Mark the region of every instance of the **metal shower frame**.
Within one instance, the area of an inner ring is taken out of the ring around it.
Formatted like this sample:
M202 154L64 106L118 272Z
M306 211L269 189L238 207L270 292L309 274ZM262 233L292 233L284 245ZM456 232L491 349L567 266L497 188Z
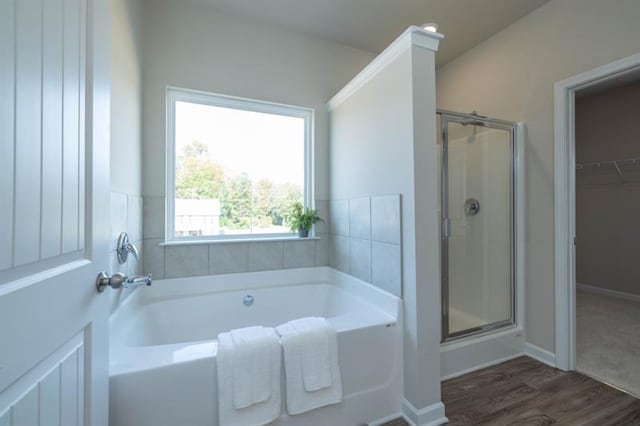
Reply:
M516 184L516 143L517 123L487 117L479 115L475 112L468 114L438 109L436 114L441 116L440 128L442 140L441 173L441 281L441 342L448 342L473 335L490 332L510 326L516 325L516 307L517 303L516 284L516 261L517 257L516 248L516 217L515 210L516 196L515 192ZM477 126L508 131L510 136L510 194L510 258L511 298L510 317L507 319L451 333L449 325L449 233L448 204L448 123L454 123Z

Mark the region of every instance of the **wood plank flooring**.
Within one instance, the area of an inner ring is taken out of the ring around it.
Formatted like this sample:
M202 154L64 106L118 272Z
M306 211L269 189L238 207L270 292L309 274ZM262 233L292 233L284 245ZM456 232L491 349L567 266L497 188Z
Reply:
M640 425L640 400L577 372L565 372L553 368L527 357L523 356L507 362L442 382L442 399L451 425L528 425L590 425L594 426L621 425ZM406 423L396 420L393 426L401 426Z

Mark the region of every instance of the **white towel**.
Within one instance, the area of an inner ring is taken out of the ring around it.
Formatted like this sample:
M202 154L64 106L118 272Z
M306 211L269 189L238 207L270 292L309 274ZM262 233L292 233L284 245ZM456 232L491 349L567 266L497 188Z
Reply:
M325 318L313 317L309 317L290 321L291 326L293 326L299 334L300 344L300 355L304 388L308 392L316 391L330 386L332 383L330 348L329 344L331 328Z
M265 401L271 397L271 371L269 347L269 339L273 337L273 329L269 332L263 326L257 326L233 330L230 333L234 346L233 371L233 404L235 409L245 408L257 403Z
M337 338L335 331L324 318L304 318L279 325L276 329L281 338L284 355L287 410L291 415L303 413L324 406L342 402L342 386L338 355ZM320 355L321 350L326 353ZM312 391L306 389L317 389Z
M219 334L217 356L218 409L220 426L256 426L268 424L280 416L281 409L281 351L278 338L273 328L249 327Z

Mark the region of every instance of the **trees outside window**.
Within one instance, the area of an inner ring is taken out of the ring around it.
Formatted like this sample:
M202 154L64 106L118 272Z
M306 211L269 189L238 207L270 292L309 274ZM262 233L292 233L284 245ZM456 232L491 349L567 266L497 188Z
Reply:
M171 89L169 93L169 115L171 135L168 141L168 154L173 157L173 168L169 171L173 192L168 195L174 220L169 227L174 238L283 234L290 232L286 217L293 203L308 201L310 194L305 194L305 188L309 187L309 172L305 167L310 149L311 112L307 110L235 99Z

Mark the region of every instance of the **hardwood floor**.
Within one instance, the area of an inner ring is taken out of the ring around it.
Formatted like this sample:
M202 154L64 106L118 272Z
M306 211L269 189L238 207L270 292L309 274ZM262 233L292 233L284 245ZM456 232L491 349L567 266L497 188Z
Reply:
M451 425L525 425L529 426L558 425L590 425L594 426L621 425L640 425L640 400L579 373L558 370L524 356L507 362L442 382L442 399ZM403 420L396 420L389 425L399 426L407 425Z
M558 370L524 356L507 362L443 382L442 387L442 397L451 425L592 425L596 426L613 425L640 425L640 400L579 373Z

